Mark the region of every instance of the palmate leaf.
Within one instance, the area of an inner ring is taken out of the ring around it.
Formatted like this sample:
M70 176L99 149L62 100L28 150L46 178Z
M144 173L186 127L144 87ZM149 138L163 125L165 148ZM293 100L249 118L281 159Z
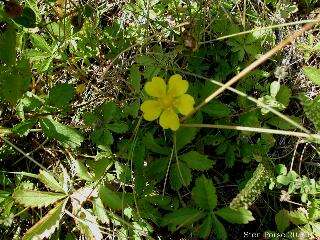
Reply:
M23 237L22 240L31 240L36 239L40 240L46 238L48 239L54 233L56 229L59 225L59 222L63 216L66 203L67 203L68 199L62 201L57 204L55 208L51 209L44 217L28 230Z
M62 193L45 192L41 191L30 190L26 190L18 188L19 189L16 189L12 195L15 201L22 205L26 207L37 207L39 208L48 206L68 196L67 195Z

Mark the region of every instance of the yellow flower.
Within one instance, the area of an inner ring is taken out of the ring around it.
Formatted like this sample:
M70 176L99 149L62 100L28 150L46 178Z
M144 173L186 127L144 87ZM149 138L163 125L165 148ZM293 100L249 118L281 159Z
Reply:
M169 77L168 86L163 79L159 77L153 77L151 81L146 83L144 89L147 94L155 98L156 99L150 100L146 100L141 106L141 111L142 109L144 119L148 121L153 121L160 117L159 121L161 126L165 129L171 128L174 132L179 128L180 124L178 114L187 115L193 110L194 101L193 97L186 93L189 85L187 81L182 79L182 77L178 74Z

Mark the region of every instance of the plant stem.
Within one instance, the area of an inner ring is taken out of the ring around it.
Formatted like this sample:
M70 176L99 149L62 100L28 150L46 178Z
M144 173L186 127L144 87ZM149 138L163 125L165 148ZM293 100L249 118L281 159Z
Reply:
M312 135L307 133L290 131L281 130L273 129L261 128L249 127L239 126L223 125L203 124L181 124L181 127L198 128L205 128L224 129L236 130L240 131L255 132L264 133L282 135L293 136L301 138L308 138L313 137L319 139L320 139L319 135L312 134Z

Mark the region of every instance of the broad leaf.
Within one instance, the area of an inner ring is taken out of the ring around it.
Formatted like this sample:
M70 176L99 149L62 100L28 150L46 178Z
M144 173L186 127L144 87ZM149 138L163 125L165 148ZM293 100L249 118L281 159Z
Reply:
M181 160L187 163L188 167L195 170L207 170L211 168L212 168L213 162L214 161L210 159L205 155L203 155L195 151L191 151L187 153L181 156L180 155L180 160Z
M275 216L275 223L276 221L277 228L280 233L283 233L285 230L290 224L289 220L288 211L283 209L284 210L280 210Z
M66 200L62 201L56 205L56 207L51 210L39 221L26 232L22 239L22 240L45 239L43 238L49 239L50 237L55 231L59 226L59 222L63 216L65 206L67 202L67 198Z
M192 177L191 170L187 167L185 163L181 162L178 163L180 164L174 163L176 164L172 164L170 174L170 181L171 187L175 190L179 189L183 186L187 186L190 184Z
M68 147L74 148L79 147L84 139L76 130L70 127L60 123L52 119L52 117L48 117L40 120L40 123L43 130L46 136L49 138L58 140L63 146Z
M208 179L203 175L201 177L197 178L195 185L195 186L192 190L192 197L195 202L200 208L208 210L212 210L216 207L217 203L217 199L216 190L213 184L212 180Z
M40 181L46 185L46 187L47 187L53 191L58 192L62 192L63 194L64 190L63 187L62 187L51 173L43 170L40 170L40 172L38 176Z
M0 52L0 60L1 60L9 65L13 65L15 63L16 59L16 30L13 25L9 25L7 30L3 32L0 31L0 49L2 49Z
M210 235L212 227L212 219L211 214L207 216L202 223L199 228L199 234L198 232L199 237L203 238L207 238Z
M48 102L51 106L62 108L66 107L70 101L74 98L75 94L75 90L74 87L69 84L65 83L63 84L58 84L53 87L50 91L49 95Z
M105 207L103 205L102 200L98 197L96 198L94 198L92 202L93 206L93 212L94 214L98 219L100 221L103 223L108 223L110 222L109 218L106 213Z
M225 220L231 223L236 224L246 224L254 220L254 217L252 215L251 211L248 210L243 208L238 209L234 209L227 207L215 211L215 214L221 217Z
M59 193L47 192L31 190L26 190L18 188L19 189L16 189L12 195L15 201L22 205L26 207L36 207L40 208L42 207L46 207L68 196L65 194Z
M104 186L100 187L99 196L104 204L109 207L116 210L123 209L124 207L124 203L122 199L119 195L119 194L115 192Z
M217 239L220 240L226 240L228 237L227 232L225 228L221 222L217 219L215 215L213 215L212 218L212 223L213 229Z

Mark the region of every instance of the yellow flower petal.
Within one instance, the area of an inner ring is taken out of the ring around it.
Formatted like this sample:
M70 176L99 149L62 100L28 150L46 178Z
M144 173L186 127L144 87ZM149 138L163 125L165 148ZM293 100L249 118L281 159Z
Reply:
M192 112L194 103L195 103L194 99L191 95L187 94L183 94L175 100L174 105L178 110L181 114L186 115L187 115Z
M142 110L144 119L148 121L152 121L156 119L160 116L161 112L162 112L161 103L155 100L148 100L144 102L143 102L140 108Z
M160 119L160 124L164 129L168 129L169 128L174 131L175 131L179 128L180 124L178 116L173 110L174 109L167 109L161 114Z
M148 95L155 97L161 97L165 95L166 93L166 84L164 80L162 78L158 77L153 77L151 81L146 83L144 88Z
M168 94L169 94L174 97L176 97L180 96L186 92L188 88L188 84L189 85L187 81L182 79L181 75L177 74L170 77L168 85L169 85Z

